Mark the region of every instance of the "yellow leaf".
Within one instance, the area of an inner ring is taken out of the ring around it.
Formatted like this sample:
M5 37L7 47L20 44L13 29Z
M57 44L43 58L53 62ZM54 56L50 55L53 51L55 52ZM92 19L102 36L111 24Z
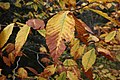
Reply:
M66 80L66 72L62 72L60 75L60 76L57 77L56 80Z
M84 68L85 72L87 72L92 66L95 62L96 58L95 49L94 48L90 50L83 55L82 60L82 64Z
M21 30L19 31L15 40L15 49L16 57L17 55L20 51L22 47L26 41L30 30L30 27L26 25L25 25L19 29Z
M45 29L41 30L36 30L44 37L45 37L46 31Z
M114 40L115 34L116 36L116 31L113 31L108 34L107 35L105 38L105 42L110 42L113 38Z
M119 28L116 34L116 38L120 43L120 30Z
M108 16L108 14L103 12L99 10L89 9L92 11L100 15L109 20L117 25L120 25L120 22L119 22L116 20Z
M68 42L71 41L71 40L74 36L74 32L75 28L74 30L75 22L73 16L69 14L69 11L62 11L60 12L54 16L48 21L46 29L46 42L50 51L52 57L54 61L58 61L56 59L60 58L59 57L64 51L66 47L64 43L64 42Z
M26 70L25 69L21 67L21 68L18 69L18 76L21 78L27 78L28 76L28 74Z
M38 79L36 80L48 80L42 77L38 77Z
M9 9L10 7L10 3L8 2L0 2L0 7L4 9Z
M14 23L9 24L7 27L6 26L0 34L0 48L2 48L9 38L12 33L14 25Z
M72 67L73 66L77 66L77 64L74 60L70 59L66 59L63 63L64 66Z
M69 79L70 80L79 80L77 76L77 74L76 76L73 72L67 71L67 76Z

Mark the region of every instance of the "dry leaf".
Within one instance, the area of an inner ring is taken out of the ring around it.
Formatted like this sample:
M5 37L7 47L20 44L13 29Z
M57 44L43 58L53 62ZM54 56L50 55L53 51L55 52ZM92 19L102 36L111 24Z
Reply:
M11 66L10 59L4 56L3 55L3 59L4 63L8 66Z
M28 77L28 75L27 71L23 68L22 67L18 69L17 74L18 72L18 77L23 78L21 79L26 78Z

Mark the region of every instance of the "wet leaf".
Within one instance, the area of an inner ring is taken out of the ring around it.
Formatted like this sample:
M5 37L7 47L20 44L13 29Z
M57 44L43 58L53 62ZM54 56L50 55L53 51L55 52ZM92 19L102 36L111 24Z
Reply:
M105 38L105 42L110 42L113 38L114 40L115 34L116 36L116 31L113 31L108 34L107 35Z
M27 39L30 29L31 28L27 25L25 25L19 29L21 30L19 31L15 40L15 55L17 56L23 46Z
M2 48L9 38L12 33L14 25L14 23L9 24L7 27L6 26L0 34L0 48Z
M94 48L90 50L83 55L82 60L82 64L85 71L86 72L90 69L95 62L96 58L95 49Z

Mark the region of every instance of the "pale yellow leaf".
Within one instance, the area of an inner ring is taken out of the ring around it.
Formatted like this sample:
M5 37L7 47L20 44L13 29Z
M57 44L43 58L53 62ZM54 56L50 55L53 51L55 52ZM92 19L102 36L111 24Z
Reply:
M76 76L73 72L67 71L67 76L69 79L70 80L79 80L77 76L77 74Z
M56 80L66 80L66 72L62 72L60 75L60 76L57 77Z
M19 31L15 40L15 49L16 57L17 55L20 51L27 39L30 29L30 27L26 25L25 25L19 29L21 30Z
M0 48L2 48L9 38L12 33L14 25L14 23L9 24L7 27L6 26L0 34Z
M113 31L108 34L107 35L105 38L105 42L110 42L113 38L114 40L115 34L116 36L116 31Z
M82 60L82 64L84 68L85 72L87 72L92 66L95 62L96 58L95 49L94 48L90 50L83 55Z
M74 60L70 59L66 59L63 63L64 66L72 67L73 66L77 66L77 64Z

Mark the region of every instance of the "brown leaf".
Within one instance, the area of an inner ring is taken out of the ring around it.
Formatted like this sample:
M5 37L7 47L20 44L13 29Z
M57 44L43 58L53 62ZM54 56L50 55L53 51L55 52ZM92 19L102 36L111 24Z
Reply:
M45 63L49 63L50 61L50 59L49 59L45 57L46 58L42 58L41 61L41 62Z
M86 76L87 77L91 80L95 80L93 78L93 73L91 67L86 73L83 67L82 68L82 69Z
M6 52L9 53L10 53L15 49L15 45L12 43L8 43L6 47Z
M0 80L6 80L6 76L2 75L1 77L0 75Z
M35 74L38 75L38 73L35 69L30 67L26 67L26 68Z
M3 55L3 59L4 63L8 66L11 66L10 59L4 56Z
M13 64L15 60L15 56L12 52L8 54L8 57L11 63Z
M39 19L31 19L26 22L27 25L32 27L32 28L36 30L43 29L44 29L45 25L44 21Z
M23 78L27 78L28 77L28 73L27 72L24 68L20 67L22 68L19 68L17 72L18 72L18 76L23 79Z
M106 49L102 48L97 48L97 51L107 58L111 60L115 59L114 58L114 57L110 51Z

